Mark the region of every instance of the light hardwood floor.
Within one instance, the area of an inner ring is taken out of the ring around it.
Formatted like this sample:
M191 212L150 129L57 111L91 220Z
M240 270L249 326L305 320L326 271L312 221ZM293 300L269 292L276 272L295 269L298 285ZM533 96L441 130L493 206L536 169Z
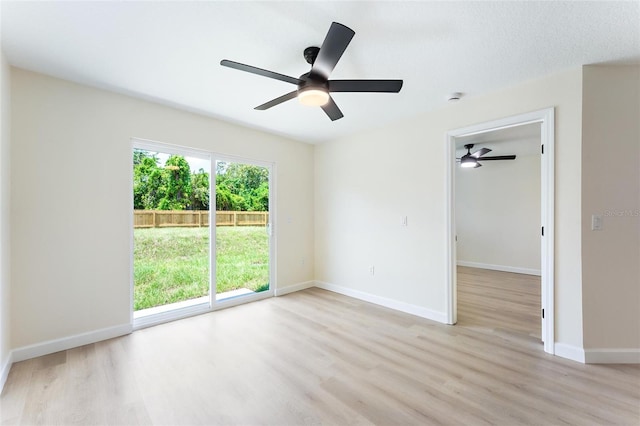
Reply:
M530 337L532 341L538 341L542 346L541 337L541 282L540 277L536 276L464 267L457 267L458 301L458 325L481 332L505 332L521 334L523 338Z
M640 424L640 365L584 365L545 354L539 341L537 314L522 313L516 302L497 302L513 289L514 276L497 274L491 279L481 271L466 269L460 271L459 326L446 326L319 289L311 289L138 331L130 335L14 364L0 400L0 424L168 424L271 424L275 425L346 424L436 424L635 425ZM525 286L517 292L527 293L536 291ZM537 306L526 306L534 312Z

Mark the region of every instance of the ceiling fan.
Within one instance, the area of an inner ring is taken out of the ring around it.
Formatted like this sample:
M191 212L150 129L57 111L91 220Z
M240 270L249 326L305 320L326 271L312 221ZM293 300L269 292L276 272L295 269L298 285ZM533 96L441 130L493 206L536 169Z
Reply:
M482 148L472 154L470 151L474 146L474 144L467 144L463 146L468 152L459 159L461 167L468 168L475 168L483 166L478 161L499 160L512 160L516 159L516 155L510 155L496 156L486 157L484 156L493 150L486 148Z
M256 107L255 110L265 110L297 97L302 104L312 106L320 106L333 122L343 117L343 115L331 96L330 92L363 92L398 93L403 85L403 80L329 80L329 76L346 49L355 34L353 30L337 22L333 22L321 47L309 47L304 50L304 59L312 66L310 71L296 78L244 64L224 59L219 63L224 66L282 81L296 85L298 89Z

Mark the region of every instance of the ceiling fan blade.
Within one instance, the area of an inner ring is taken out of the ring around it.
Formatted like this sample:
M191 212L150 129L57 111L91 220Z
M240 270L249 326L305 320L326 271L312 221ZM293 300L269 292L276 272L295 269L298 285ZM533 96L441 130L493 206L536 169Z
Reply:
M471 155L471 156L478 159L480 157L492 151L491 149L486 148L482 148L472 154Z
M343 117L343 114L339 108L334 101L332 97L330 97L328 103L324 105L321 107L329 117L332 121L338 120L339 119Z
M336 22L333 22L323 42L310 72L310 76L313 78L327 80L330 74L333 70L355 34L355 32L349 28Z
M330 92L371 92L394 93L398 93L402 87L403 83L403 80L330 80L328 83Z
M272 100L256 107L253 109L260 110L265 110L294 98L297 96L297 90L291 92L279 97Z
M281 74L271 71L240 63L224 59L220 63L220 65L262 76L286 82L297 85L301 83L300 79Z
M504 156L498 156L486 157L478 158L478 161L495 160L512 160L516 159L516 155L506 155Z

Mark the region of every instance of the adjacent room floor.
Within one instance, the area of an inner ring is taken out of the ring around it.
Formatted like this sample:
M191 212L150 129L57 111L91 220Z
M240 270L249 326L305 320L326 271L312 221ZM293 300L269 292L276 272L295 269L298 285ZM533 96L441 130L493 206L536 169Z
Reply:
M543 350L541 338L541 280L539 276L521 274L466 267L457 267L458 300L458 325L481 332L511 333L540 343L540 350Z
M460 325L448 326L322 290L311 289L141 330L130 335L14 364L0 401L0 424L263 424L286 425L317 424L503 424L638 424L640 417L640 365L585 365L545 354L538 337L540 327L503 301L482 315L480 299L497 290L496 280L488 280L483 291L460 279Z

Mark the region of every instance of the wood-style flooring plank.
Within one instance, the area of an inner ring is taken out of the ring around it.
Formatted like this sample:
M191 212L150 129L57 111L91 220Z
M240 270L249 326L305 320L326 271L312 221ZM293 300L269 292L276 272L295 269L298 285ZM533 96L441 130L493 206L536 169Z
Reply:
M315 288L141 330L126 336L14 364L0 399L0 425L87 425L91 424L126 425L297 425L318 424L341 425L456 425L515 424L556 425L640 425L640 365L585 365L545 354L540 339L540 283L538 277L468 268L458 268L458 326L448 326Z

